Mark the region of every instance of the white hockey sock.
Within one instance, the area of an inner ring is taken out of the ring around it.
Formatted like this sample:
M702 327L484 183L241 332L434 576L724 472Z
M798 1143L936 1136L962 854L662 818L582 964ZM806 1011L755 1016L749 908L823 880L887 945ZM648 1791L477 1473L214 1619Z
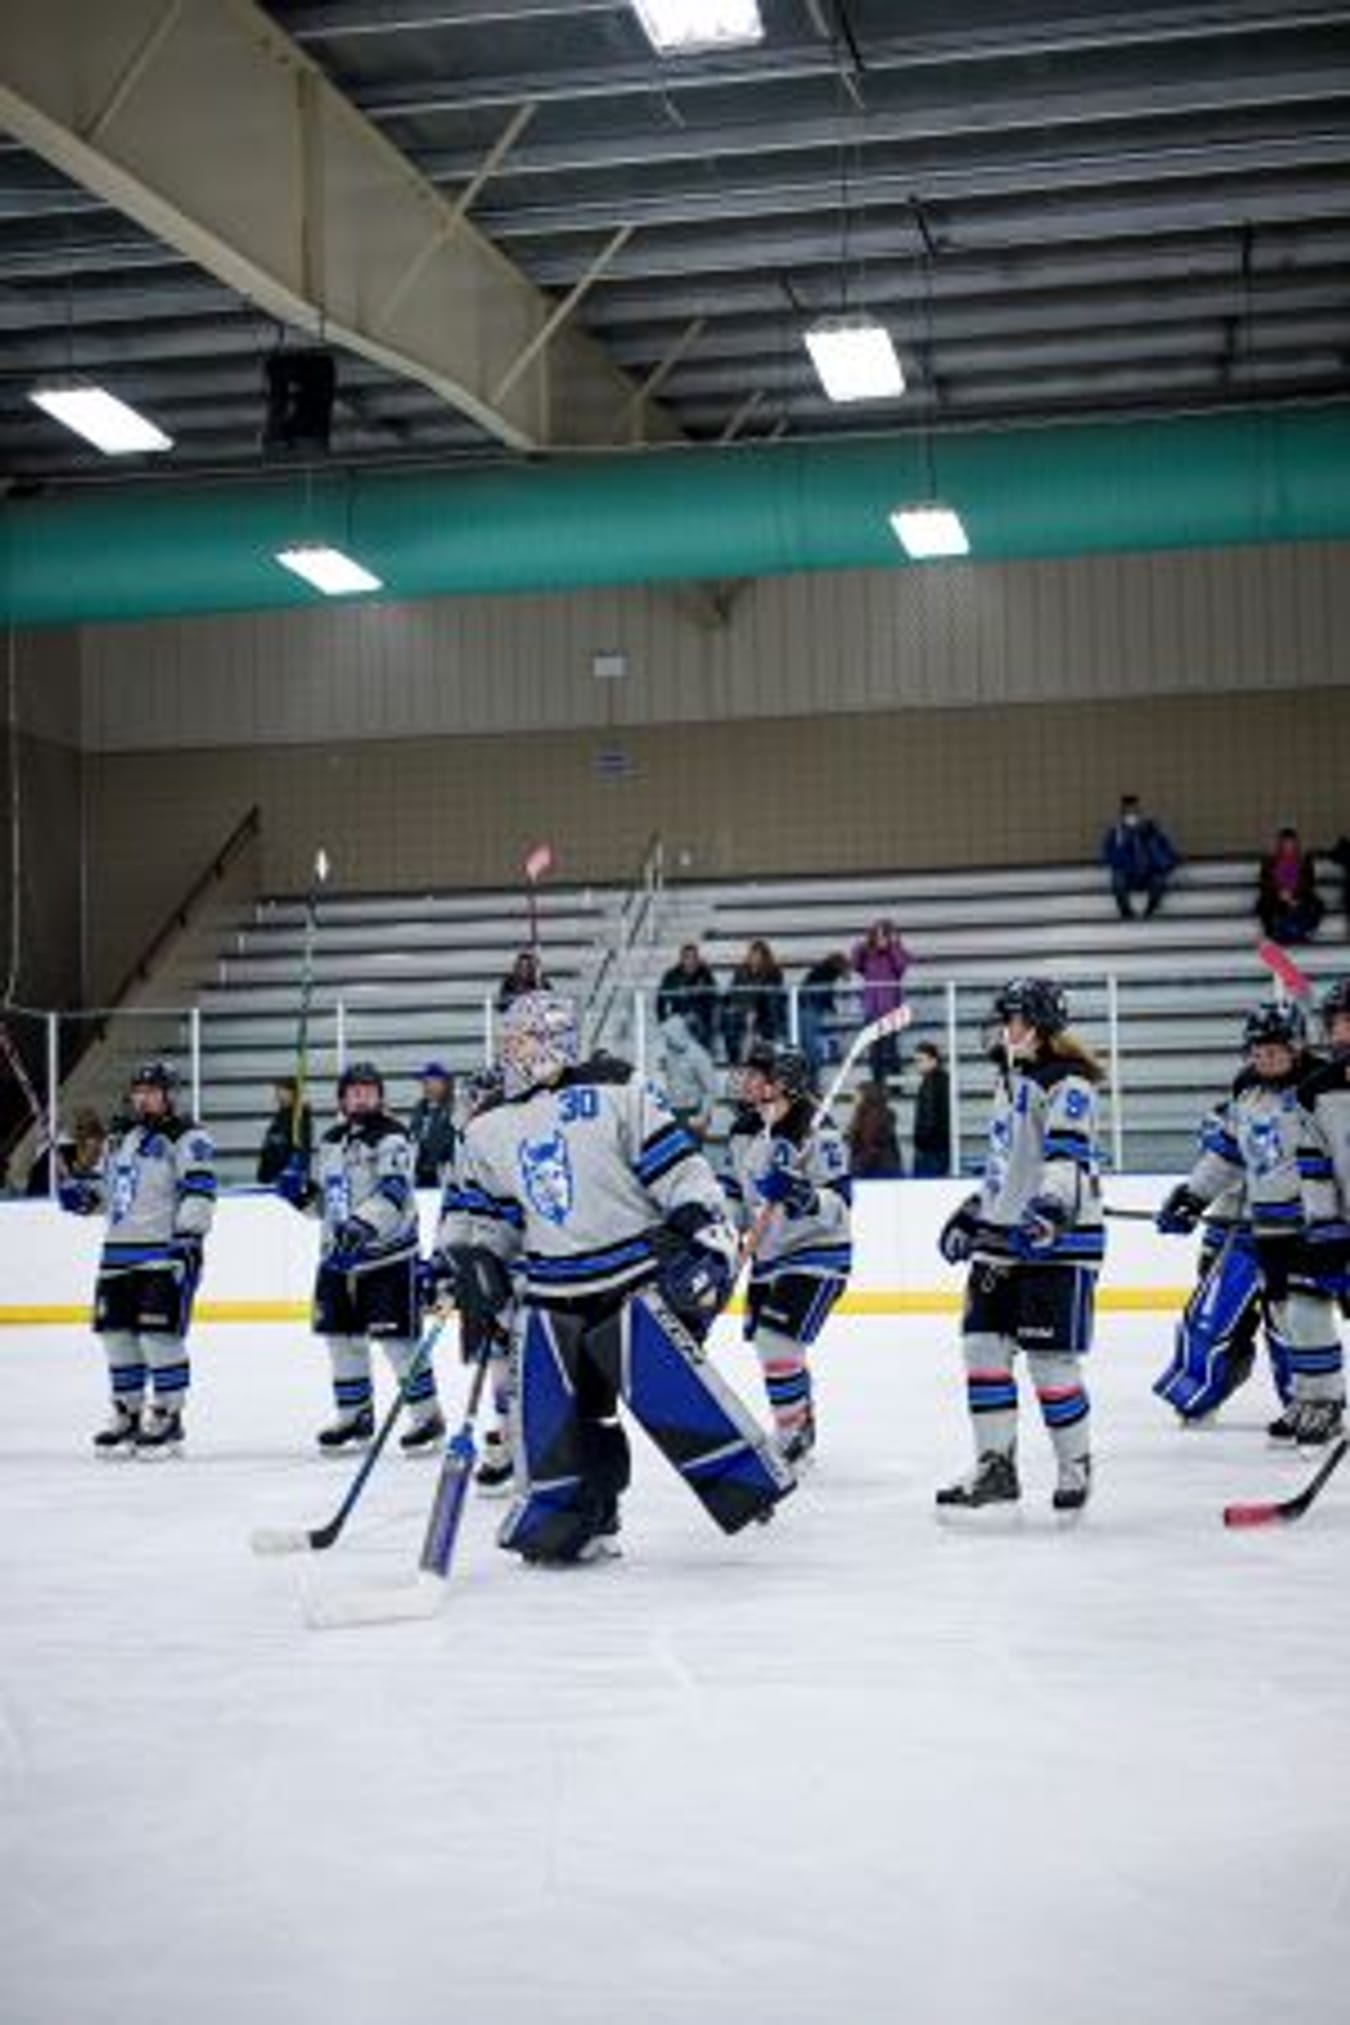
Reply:
M132 1412L139 1412L144 1400L146 1381L146 1362L139 1337L131 1332L106 1332L101 1339L108 1364L110 1388L114 1402L122 1405Z

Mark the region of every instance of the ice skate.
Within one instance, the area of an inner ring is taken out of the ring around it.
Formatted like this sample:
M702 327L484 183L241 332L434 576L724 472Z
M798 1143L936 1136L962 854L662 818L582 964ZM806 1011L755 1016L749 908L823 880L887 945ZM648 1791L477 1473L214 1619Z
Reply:
M814 1461L816 1432L813 1412L808 1409L804 1418L793 1428L780 1434L778 1438L778 1450L783 1459L798 1475Z
M405 1454L416 1454L429 1452L438 1446L446 1434L446 1424L440 1411L434 1411L430 1416L416 1423L400 1437L399 1447Z
M1020 1486L1014 1457L996 1452L986 1452L979 1457L975 1470L968 1476L939 1490L934 1497L938 1507L961 1510L975 1509L990 1505L1016 1503L1020 1498Z
M1336 1401L1314 1401L1300 1404L1293 1412L1294 1440L1299 1448L1305 1450L1316 1450L1324 1447L1342 1433L1343 1411L1341 1403Z
M338 1420L320 1431L316 1439L321 1450L327 1453L339 1453L347 1448L367 1443L374 1434L374 1417L371 1407L364 1407L355 1414Z
M92 1438L92 1444L97 1454L104 1457L131 1454L135 1449L140 1426L140 1409L127 1406L123 1402L115 1400L112 1404L109 1421Z
M180 1451L184 1440L184 1428L180 1411L154 1403L142 1415L134 1438L136 1453L142 1456L155 1457Z
M510 1447L504 1435L496 1431L486 1434L482 1458L475 1473L474 1482L483 1496L501 1496L510 1491L513 1482L514 1471Z
M1075 1461L1062 1462L1059 1467L1059 1479L1052 1496L1052 1506L1057 1513L1080 1513L1087 1505L1091 1489L1091 1458L1085 1456Z
M1268 1441L1273 1447L1286 1448L1294 1446L1297 1441L1296 1427L1297 1407L1289 1406L1284 1409L1278 1417L1267 1425L1266 1432Z

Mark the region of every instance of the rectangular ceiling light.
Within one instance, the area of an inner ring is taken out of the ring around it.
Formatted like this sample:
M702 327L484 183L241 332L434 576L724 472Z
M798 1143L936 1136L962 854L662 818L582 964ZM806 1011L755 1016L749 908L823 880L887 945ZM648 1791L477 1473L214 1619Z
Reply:
M899 396L904 391L905 381L888 329L867 315L823 318L806 330L805 343L827 397L839 404Z
M36 406L108 455L166 451L172 447L172 439L127 404L97 385L38 388L28 396Z
M632 0L643 29L658 52L678 54L753 44L763 40L764 31L756 0Z
M895 534L909 556L917 560L961 556L969 554L969 542L959 516L951 509L937 502L931 501L897 509L889 517Z
M342 596L381 589L383 581L341 551L327 545L296 545L276 553L275 560L327 596Z

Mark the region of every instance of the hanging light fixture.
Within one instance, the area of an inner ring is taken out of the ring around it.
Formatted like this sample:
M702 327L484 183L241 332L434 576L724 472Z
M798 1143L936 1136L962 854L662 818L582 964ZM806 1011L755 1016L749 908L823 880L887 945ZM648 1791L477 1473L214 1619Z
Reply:
M753 44L763 40L764 31L756 0L632 0L634 11L655 49L661 54L679 54Z
M322 544L298 544L275 553L275 561L327 596L342 596L377 590L383 587L382 580L341 550Z
M862 312L821 318L805 332L805 344L827 397L836 404L896 397L904 392L905 384L902 368L887 328L870 315Z
M40 409L109 456L164 451L172 448L172 439L138 411L100 386L84 384L38 387L28 397Z
M969 541L959 515L952 509L936 500L928 500L896 508L889 516L891 526L906 553L915 561L967 555L969 552Z

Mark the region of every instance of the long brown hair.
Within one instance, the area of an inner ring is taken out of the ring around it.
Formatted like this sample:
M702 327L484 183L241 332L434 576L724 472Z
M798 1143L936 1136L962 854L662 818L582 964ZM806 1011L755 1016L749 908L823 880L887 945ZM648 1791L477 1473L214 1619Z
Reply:
M1097 1086L1106 1080L1106 1068L1073 1030L1067 1028L1054 1035L1045 1037L1043 1044L1045 1055L1072 1065L1091 1085Z

